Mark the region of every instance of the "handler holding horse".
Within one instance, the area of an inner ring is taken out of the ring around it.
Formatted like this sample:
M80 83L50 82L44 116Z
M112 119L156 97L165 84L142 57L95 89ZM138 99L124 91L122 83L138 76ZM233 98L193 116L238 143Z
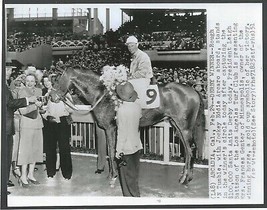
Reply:
M118 133L116 151L115 156L119 159L123 158L124 164L120 164L119 169L119 175L122 191L124 196L140 197L139 187L138 183L140 159L140 149L142 149L142 145L139 132L139 123L142 111L142 106L145 102L145 96L146 90L150 83L150 80L153 76L150 58L147 54L138 49L138 40L133 36L129 36L126 42L128 49L132 55L132 59L131 61L129 82L124 85L118 85L117 90L118 95L124 102L119 108L117 113L118 121L117 119ZM119 156L123 153L123 157Z

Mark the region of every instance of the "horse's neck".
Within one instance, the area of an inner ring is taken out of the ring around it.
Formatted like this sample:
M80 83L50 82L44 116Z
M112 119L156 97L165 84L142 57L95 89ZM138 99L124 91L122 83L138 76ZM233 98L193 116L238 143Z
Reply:
M94 105L98 99L99 98L104 94L103 88L101 88L100 76L93 72L89 70L88 72L82 72L81 70L79 71L76 70L76 74L75 75L72 79L72 82L82 95L87 101L89 103L92 105Z

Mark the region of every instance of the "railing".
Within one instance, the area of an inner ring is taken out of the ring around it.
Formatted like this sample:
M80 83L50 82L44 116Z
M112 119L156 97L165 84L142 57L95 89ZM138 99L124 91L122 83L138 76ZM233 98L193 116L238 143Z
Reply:
M176 137L173 129L167 121L164 121L152 126L146 127L140 129L140 136L143 146L143 152L145 155L150 153L163 156L163 162L169 162L171 157L183 157L184 153L184 149L183 145L178 137ZM79 114L77 115L73 114L74 122L72 125L71 134L71 145L74 147L83 147L89 149L96 149L97 146L95 134L95 125L91 115L89 114L85 115ZM206 160L208 156L207 151L208 145L206 139L205 141L202 155ZM207 128L206 133L207 135Z
M74 147L84 147L90 149L96 149L95 127L95 124L93 123L80 122L76 122L72 124L71 131L71 145Z

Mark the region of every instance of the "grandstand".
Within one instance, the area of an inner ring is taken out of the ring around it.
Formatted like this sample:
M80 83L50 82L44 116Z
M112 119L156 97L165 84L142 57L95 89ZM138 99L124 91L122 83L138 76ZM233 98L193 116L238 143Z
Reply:
M91 19L91 8L87 8L87 13L79 13L77 14L73 12L70 14L63 16L58 16L58 8L52 8L52 16L48 17L47 16L43 17L31 17L30 15L27 17L15 17L14 12L14 8L7 8L6 13L7 11L7 25L8 23L7 31L8 35L13 34L17 32L24 32L33 33L37 34L41 36L47 36L57 34L84 34L88 35L99 34L103 34L103 26L101 22L98 17L97 8L95 8L94 15Z
M79 51L89 50L100 51L104 50L108 51L112 48L120 48L125 50L123 44L127 36L131 34L137 36L140 41L140 48L147 52L151 59L153 65L160 66L168 66L179 65L185 67L188 65L205 67L207 59L206 46L206 11L202 9L193 9L189 10L183 9L131 9L123 8L120 12L129 16L129 21L123 22L121 26L116 31L108 30L103 35L103 26L98 18L97 8L94 8L94 18L91 18L91 8L86 9L88 13L61 17L57 15L57 8L53 8L51 17L25 17L15 18L14 13L14 9L10 8L7 11L7 59L19 61L23 66L33 62L39 69L50 68L52 61L60 59L64 61ZM44 55L51 52L51 56L44 56L48 60L40 62L36 58L36 54ZM107 9L108 24L109 24L109 10Z

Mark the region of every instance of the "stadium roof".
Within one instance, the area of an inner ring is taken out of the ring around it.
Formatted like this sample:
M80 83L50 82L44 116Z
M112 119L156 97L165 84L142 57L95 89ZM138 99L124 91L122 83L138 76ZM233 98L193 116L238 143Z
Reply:
M17 22L25 22L40 21L51 21L54 19L51 17L23 17L21 18L14 18L14 21ZM64 21L68 20L71 21L74 19L72 18L87 19L87 16L67 16L65 17L57 17L57 20L60 21Z
M124 8L120 9L129 16L134 16L143 13L143 14L148 13L168 14L177 13L185 13L190 12L188 13L197 12L206 12L206 9L122 9Z

